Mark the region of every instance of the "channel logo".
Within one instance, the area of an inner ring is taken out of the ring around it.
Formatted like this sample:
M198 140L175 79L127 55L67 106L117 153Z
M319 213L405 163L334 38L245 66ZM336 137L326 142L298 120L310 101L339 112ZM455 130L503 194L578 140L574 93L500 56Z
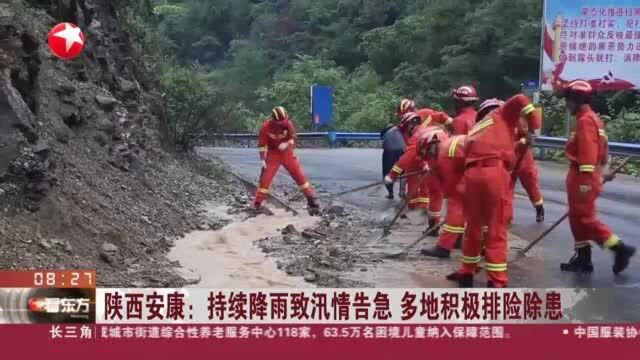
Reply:
M89 298L30 298L28 301L28 309L33 312L42 313L56 314L60 313L65 314L89 314L91 301Z

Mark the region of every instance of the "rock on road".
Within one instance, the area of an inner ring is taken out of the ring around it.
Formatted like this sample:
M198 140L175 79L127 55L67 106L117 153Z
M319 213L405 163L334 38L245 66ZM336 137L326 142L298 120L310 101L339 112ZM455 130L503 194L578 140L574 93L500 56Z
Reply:
M559 263L568 260L573 253L572 237L567 220L541 241L542 259L525 258L511 268L511 285L519 287L555 287L610 288L613 295L609 301L613 316L622 320L640 317L637 299L640 294L640 256L635 257L629 268L621 276L614 276L611 269L613 256L607 252L594 247L594 259L595 272L587 276L579 276L569 273L562 273L559 269ZM382 180L380 149L297 149L296 153L301 162L308 177L319 193L335 193ZM545 201L546 219L543 224L535 224L535 211L519 185L514 205L514 222L511 228L511 233L531 241L567 211L565 185L566 165L548 162L538 162L541 188ZM619 175L613 182L605 185L598 207L600 217L625 241L640 248L639 220L640 210L640 179ZM199 149L200 154L217 157L242 174L252 179L258 179L260 163L256 148L219 148L207 147ZM346 196L342 199L350 205L361 208L382 210L389 208L389 201L384 198L386 192L381 185L378 190L369 190ZM293 190L295 185L282 168L275 180L275 184L287 184Z

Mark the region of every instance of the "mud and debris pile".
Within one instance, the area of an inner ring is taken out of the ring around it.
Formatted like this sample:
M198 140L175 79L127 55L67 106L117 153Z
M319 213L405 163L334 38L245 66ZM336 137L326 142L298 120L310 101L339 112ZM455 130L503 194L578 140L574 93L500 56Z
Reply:
M237 188L216 166L168 154L161 149L156 110L162 103L156 80L133 59L139 56L135 49L139 47L118 21L119 1L76 0L60 1L32 1L13 0L0 3L0 268L86 268L99 270L99 285L130 286L179 286L186 281L174 273L164 255L176 239L191 230L223 226L203 216L199 205L214 198L217 202L237 203L233 190ZM50 54L46 41L48 32L54 24L64 21L73 22L85 30L88 39L82 57L71 61L61 61Z
M378 258L369 254L368 243L375 237L376 233L372 228L380 228L380 224L373 224L368 216L362 214L357 210L352 213L345 212L344 207L336 205L328 205L322 213L321 220L317 226L307 229L296 229L289 225L283 228L280 236L260 239L257 244L264 252L277 260L278 267L289 275L302 277L308 282L323 287L360 287L373 286L369 283L349 279L348 272L359 271L365 265L379 262Z

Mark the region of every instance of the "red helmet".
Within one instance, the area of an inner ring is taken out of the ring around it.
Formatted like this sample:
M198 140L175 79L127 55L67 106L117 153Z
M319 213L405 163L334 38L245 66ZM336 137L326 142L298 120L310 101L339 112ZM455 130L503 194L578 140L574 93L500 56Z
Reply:
M504 105L504 101L494 98L486 100L480 105L477 115L476 120L476 121L480 121L481 120L488 114L493 110L503 105Z
M406 134L409 130L409 127L413 124L417 125L421 122L421 118L420 117L417 113L413 112L408 112L403 115L402 115L398 124L398 129L399 127L400 131Z
M397 110L397 116L401 116L409 112L411 112L415 111L415 103L411 100L407 99L403 99L398 103Z
M473 86L469 85L465 85L453 90L452 91L452 96L455 100L459 101L468 102L474 102L479 100L478 94L476 90Z
M417 143L417 153L420 158L425 159L437 157L437 149L440 142L447 139L448 135L441 128L436 130L427 132L421 136Z
M280 106L273 108L271 116L273 120L278 121L283 120L288 118L288 115L286 110L281 106Z
M593 93L593 87L587 82L583 80L575 80L563 86L563 91L565 96L578 96L586 98L592 97Z

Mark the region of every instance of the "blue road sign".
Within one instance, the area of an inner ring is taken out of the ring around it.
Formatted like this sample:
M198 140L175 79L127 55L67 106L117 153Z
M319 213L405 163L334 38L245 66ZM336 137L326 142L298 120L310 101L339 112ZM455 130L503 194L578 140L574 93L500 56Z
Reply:
M328 126L332 123L333 107L333 89L331 86L319 85L313 85L311 88L311 109L312 119L314 126Z

